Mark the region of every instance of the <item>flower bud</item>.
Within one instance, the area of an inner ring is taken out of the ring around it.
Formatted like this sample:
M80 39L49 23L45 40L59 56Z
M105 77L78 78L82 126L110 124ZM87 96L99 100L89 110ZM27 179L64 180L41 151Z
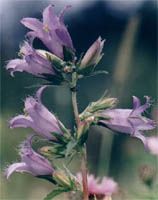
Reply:
M55 171L53 174L53 178L59 185L67 187L71 187L71 183L69 177L62 172L60 171Z
M153 168L147 165L144 165L140 167L139 170L139 176L144 183L145 184L149 187L151 187L154 179L155 174Z
M56 149L50 146L43 146L45 147L40 147L42 148L38 149L38 152L42 154L43 155L47 156L51 156L53 154L51 153L56 153Z
M117 103L117 98L106 98L104 97L95 102L93 102L88 106L87 110L88 112L93 113L97 111L108 109L110 109L114 107L115 107L115 106Z
M88 66L92 65L96 65L100 60L102 56L101 54L104 44L105 40L101 41L101 37L99 37L92 45L88 50L84 56L82 60L80 65L80 69L82 69Z

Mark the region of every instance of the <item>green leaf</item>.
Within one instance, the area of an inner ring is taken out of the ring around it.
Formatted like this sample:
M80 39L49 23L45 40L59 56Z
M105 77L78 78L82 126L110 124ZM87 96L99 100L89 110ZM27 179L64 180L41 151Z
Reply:
M61 71L64 67L65 65L64 61L63 63L57 60L52 60L51 62L53 66L53 70L55 67L57 71Z
M60 189L54 190L47 195L44 199L45 200L50 200L57 196L58 195L62 193L70 191L70 189L66 188L62 188Z
M71 141L67 144L66 149L65 157L67 157L69 155L72 150L76 145L77 144L76 141Z
M53 140L55 141L52 142L62 144L60 143L65 144L67 143L67 139L63 136L65 135L58 134L60 133L52 132L51 133L55 138L56 136L57 141Z
M78 73L84 75L84 76L88 76L90 74L94 71L95 65L90 65L80 70L78 70Z
M52 175L40 175L35 177L39 178L44 179L49 181L50 182L54 184L56 184L56 182L57 181L53 180Z
M49 74L41 74L44 76L44 80L45 79L50 82L51 82L52 85L61 85L65 82L66 82L62 76Z
M70 62L74 61L75 55L73 51L70 47L64 46L63 47L63 48L64 61L67 61L65 62L70 61Z
M95 71L89 74L88 76L94 76L100 74L105 74L105 75L109 74L107 71L103 70L98 70L100 71Z
M78 144L82 146L87 140L88 138L88 130L83 134L82 134L80 138L79 137L79 141Z

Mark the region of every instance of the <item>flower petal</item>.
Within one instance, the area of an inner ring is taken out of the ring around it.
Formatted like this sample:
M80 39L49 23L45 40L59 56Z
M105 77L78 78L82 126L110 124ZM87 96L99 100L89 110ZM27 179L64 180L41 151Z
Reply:
M19 115L15 117L11 120L10 120L9 124L9 128L20 127L24 127L24 128L28 127L32 127L33 120L32 122L32 120L29 116Z
M6 178L9 179L12 173L16 171L17 172L22 172L20 173L25 172L26 172L30 173L34 175L35 174L31 172L33 171L30 171L27 165L25 164L27 163L22 162L20 163L15 163L9 166L6 170Z
M31 98L27 98L25 102L25 107L29 115L33 121L34 129L37 132L41 134L41 136L45 136L50 138L47 139L54 139L54 137L49 133L51 132L55 132L60 134L62 133L58 125L58 123L56 117L51 113L48 110L45 106L40 103L37 102L34 98L30 97Z
M50 4L48 7L44 9L43 14L43 24L46 26L48 26L48 30L50 26L50 29L54 29L58 26L59 22L58 18L55 13L52 6Z
M43 103L41 101L41 96L44 89L48 87L49 86L45 85L43 86L39 89L38 90L36 93L36 97L37 97L39 103Z
M22 24L28 28L36 32L36 33L40 33L43 32L43 26L42 21L41 23L38 19L34 18L23 18L21 21Z
M72 7L71 5L67 5L61 12L59 16L59 20L61 24L63 23L63 19L64 15L67 10L68 9Z
M31 146L31 142L33 138L35 135L31 136L30 136L27 141L25 141L21 149L22 155L21 157L23 162L26 163L26 164L31 172L36 175L48 175L53 173L54 169L52 167L50 162L42 156L37 153L33 150Z
M134 109L132 113L131 112L131 116L134 115L132 116L136 116L142 113L148 108L150 107L150 98L147 96L145 96L146 100L146 103L143 105L136 108L138 109Z
M139 106L140 108L140 100L135 96L133 96L133 108L134 110L138 108Z
M14 76L14 72L18 71L19 72L27 71L28 69L28 65L26 61L22 59L16 59L9 61L9 62L6 67L7 71L9 68L11 71L11 76L15 77Z
M131 136L138 138L143 142L145 149L146 151L148 149L147 142L147 138L140 133L141 132L137 131L134 133L135 134Z

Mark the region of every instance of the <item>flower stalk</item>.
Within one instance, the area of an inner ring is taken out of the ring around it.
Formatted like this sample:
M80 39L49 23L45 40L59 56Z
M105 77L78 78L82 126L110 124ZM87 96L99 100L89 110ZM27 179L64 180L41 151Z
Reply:
M77 74L75 71L72 75L72 89L71 87L72 95L72 101L74 113L77 125L77 127L78 127L80 123L79 112L78 113L77 98L76 97L77 93L76 89L77 83Z
M84 200L88 200L88 189L87 174L87 157L86 144L84 144L82 155L82 162L81 167L82 177L83 191L83 198Z
M83 147L81 155L82 156L81 160L82 159L81 167L82 175L83 193L83 200L88 200L88 192L87 175L87 168L86 163L87 165L87 159L86 144L84 144L84 147ZM77 125L77 128L79 128L80 124L79 111L78 113L77 99L76 97L77 93L76 89L77 81L77 74L75 71L72 75L72 89L71 87L72 95L72 101L74 112L75 117Z

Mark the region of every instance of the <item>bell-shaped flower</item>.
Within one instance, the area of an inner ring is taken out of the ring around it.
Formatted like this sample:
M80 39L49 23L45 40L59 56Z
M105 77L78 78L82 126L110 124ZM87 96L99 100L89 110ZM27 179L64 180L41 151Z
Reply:
M13 172L25 172L30 173L35 176L44 175L53 175L51 174L55 171L54 170L52 167L50 162L42 156L37 153L32 149L31 145L31 141L33 137L32 135L27 141L25 141L20 150L21 162L17 163L15 163L9 166L6 170L6 176L8 180L9 178Z
M56 74L50 61L38 50L33 49L33 47L27 42L25 42L23 46L22 46L20 50L20 54L22 55L22 59L16 59L9 61L9 62L6 67L7 70L11 70L11 76L14 76L14 72L18 71L21 72L25 71L34 75L38 77L44 78L44 74L54 75Z
M158 155L158 136L150 136L152 137L148 137L147 142L147 144L148 148L153 155Z
M102 181L100 182L99 183L99 178L95 178L92 174L88 174L87 177L88 190L89 196L93 196L93 195L97 196L101 196L105 197L107 196L111 196L112 194L117 192L118 186L116 182L111 178L107 177L103 177ZM77 176L77 178L81 185L82 185L82 177L81 173L78 173Z
M73 51L73 46L71 38L66 27L63 22L63 17L66 10L72 6L70 6L68 5L61 13L59 17L58 18L54 12L53 8L50 4L43 12L43 22L42 22L35 18L23 18L21 21L22 24L28 28L32 30L32 31L27 33L27 35L31 37L31 41L33 42L34 38L37 38L41 40L44 44L52 53L61 58L63 58L63 46L65 46L71 48Z
M104 44L105 40L102 40L100 36L92 45L87 51L82 60L80 65L80 69L82 69L89 66L94 65L96 65L100 60L102 56L101 54Z
M25 100L25 107L26 115L19 115L13 118L9 123L9 127L11 128L18 127L22 127L27 128L25 127L30 127L38 134L43 137L52 140L56 138L53 136L52 136L51 132L54 132L59 134L63 134L63 133L59 126L59 123L63 126L56 118L52 113L48 111L48 110L41 102L41 94L45 87L47 86L43 86L37 91L36 96L37 98L30 97Z
M132 109L108 109L103 112L103 114L110 117L112 119L108 120L100 120L100 122L104 124L109 128L114 131L117 131L123 133L127 133L134 137L136 137L140 139L144 144L147 149L147 141L145 137L141 134L141 131L151 130L155 128L154 122L151 120L141 115L150 105L150 98L147 96L145 96L146 100L146 102L144 105L140 105L140 101L137 97L133 96L133 100L134 108Z

